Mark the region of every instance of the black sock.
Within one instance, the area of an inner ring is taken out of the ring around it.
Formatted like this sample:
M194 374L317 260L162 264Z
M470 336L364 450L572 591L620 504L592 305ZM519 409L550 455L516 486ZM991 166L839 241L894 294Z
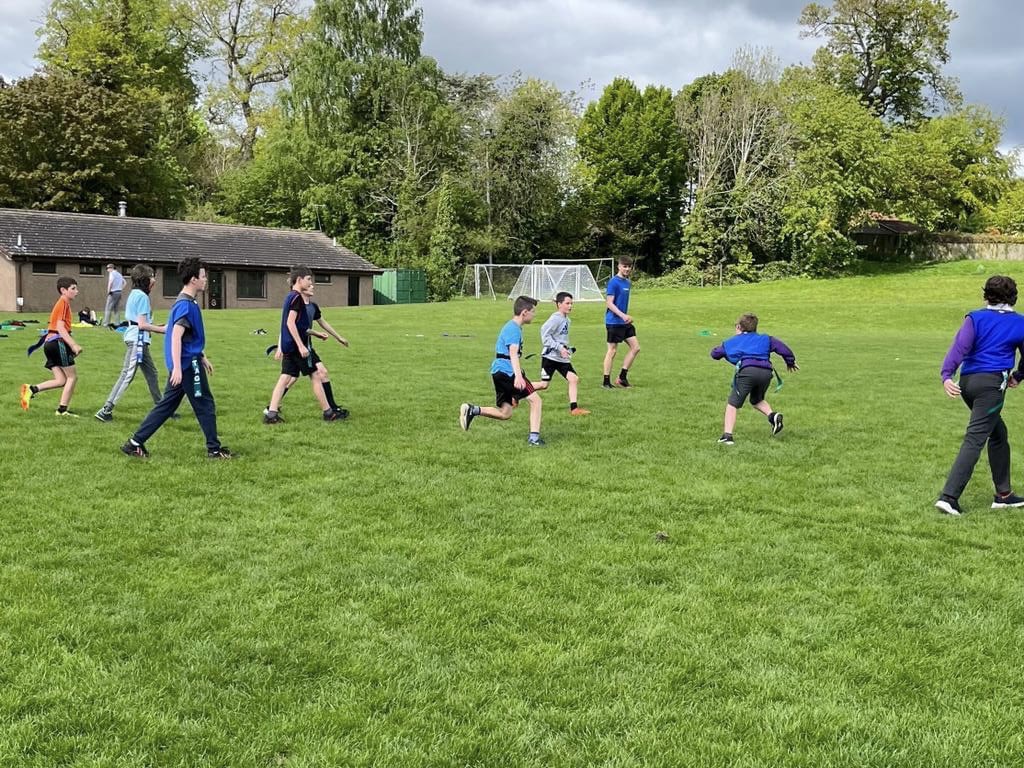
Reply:
M32 397L34 397L39 391L39 389L37 385L30 385L31 398Z
M578 407L578 403L576 402L571 402L568 409L572 410L576 409Z
M627 380L628 373L628 369L624 368L622 368L619 375L620 380L624 380L623 381Z
M337 410L338 406L334 399L331 382L325 381L323 384L324 393L328 403L332 410Z
M59 405L58 409L58 413L63 413L67 411L68 410L68 406L63 405Z
M604 375L603 379L603 383L606 384L610 384L610 375Z
M771 411L767 417L770 422L773 422L777 412Z

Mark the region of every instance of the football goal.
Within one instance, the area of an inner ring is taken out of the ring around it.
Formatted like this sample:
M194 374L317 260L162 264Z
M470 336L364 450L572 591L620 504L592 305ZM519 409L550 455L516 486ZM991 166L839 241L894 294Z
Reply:
M475 264L467 265L463 283L463 295L495 300L499 297L513 299L519 295L528 295L546 301L552 299L560 291L566 291L572 294L577 301L604 301L604 295L599 283L608 281L613 273L613 259L594 259L573 261L545 260L526 265L520 264Z

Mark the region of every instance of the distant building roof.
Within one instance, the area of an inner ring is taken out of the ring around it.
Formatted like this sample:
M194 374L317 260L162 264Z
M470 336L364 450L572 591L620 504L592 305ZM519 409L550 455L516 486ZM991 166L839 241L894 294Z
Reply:
M851 234L884 234L907 235L924 233L924 229L914 223L872 212L868 214L870 222L851 230Z
M210 266L283 269L302 263L317 272L378 273L384 271L343 246L337 245L322 232L314 231L203 223L155 219L0 208L0 250L14 257L59 261L98 261L174 263L187 256L196 256Z

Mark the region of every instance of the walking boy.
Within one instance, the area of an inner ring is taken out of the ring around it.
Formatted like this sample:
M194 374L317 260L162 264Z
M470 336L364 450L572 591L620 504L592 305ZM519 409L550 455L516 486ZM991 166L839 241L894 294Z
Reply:
M991 507L997 509L1024 506L1024 499L1012 492L1010 473L1011 453L1007 428L1001 414L1007 387L1016 388L1024 378L1024 318L1013 310L1018 294L1016 282L1008 276L993 276L986 281L983 291L986 307L967 314L943 362L941 375L945 392L952 398L959 396L970 409L970 416L962 444L935 507L946 514L958 516L963 513L958 500L970 479L983 447L988 444L988 456L995 493ZM1011 373L1019 351L1022 355L1015 371ZM958 367L960 371L959 384L952 379Z
M20 405L23 410L29 410L31 400L39 392L58 388L62 389L59 406L55 414L62 417L78 417L68 409L77 381L77 372L75 366L75 358L82 352L82 348L71 337L72 316L70 303L77 296L79 289L77 283L72 277L62 276L57 279L57 288L60 295L51 311L43 344L43 348L46 360L45 367L54 374L51 380L35 385L22 384L20 395ZM30 347L30 352L38 346Z
M606 313L605 320L608 346L603 365L603 387L607 389L613 388L610 378L613 362L616 356L619 343L625 342L629 348L616 381L617 386L627 388L631 386L628 380L628 373L640 349L632 317L627 313L630 295L631 283L629 279L633 266L633 260L625 255L618 258L618 273L608 283L606 290Z
M547 389L555 372L562 375L567 380L568 388L570 414L574 416L588 415L590 411L580 408L577 403L579 378L571 362L571 355L575 350L569 343L570 314L573 307L573 295L567 292L559 292L555 298L556 310L541 328L542 359L541 382L535 385L536 390Z
M161 399L144 419L139 427L120 449L128 456L144 458L150 456L145 446L149 438L175 413L183 398L187 397L204 434L208 457L214 459L232 459L232 452L220 442L217 432L215 401L209 387L208 377L214 370L205 353L205 332L201 311L196 299L198 293L205 290L207 283L206 271L198 258L190 257L179 262L177 269L183 287L171 309L167 324L171 331L165 335L165 360L169 375L168 382Z
M473 419L478 416L499 420L508 420L518 402L525 399L530 409L530 429L527 444L533 447L543 447L545 443L540 436L542 409L541 398L522 371L519 359L522 353L522 326L532 322L536 310L537 300L526 296L519 296L514 302L514 317L505 324L498 336L495 347L495 358L490 369L496 394L496 407L480 406L464 402L460 407L460 425L463 430L468 430Z
M728 445L734 445L733 433L738 411L748 396L752 406L767 417L772 434L776 435L783 430L783 414L772 410L765 396L774 373L769 354L774 353L782 357L789 371L799 370L794 354L786 344L774 337L757 333L758 317L749 313L741 316L735 326L736 334L711 351L711 357L716 360L724 358L737 367L725 411L723 434L717 442Z
M264 415L264 424L275 424L284 422L278 411L285 392L294 381L301 375L310 377L313 393L320 406L325 421L336 421L344 418L328 404L325 394L321 377L318 373L309 341L311 322L302 293L311 290L313 283L312 271L304 266L295 266L290 273L291 290L287 295L283 304L278 350L281 361L281 373L273 391L270 403Z
M157 370L150 352L151 333L165 334L166 326L152 324L153 315L149 294L156 282L154 270L149 265L139 264L130 271L133 288L125 305L125 316L128 326L124 335L126 351L122 369L105 403L95 416L99 421L108 422L113 420L112 411L133 380L137 370L141 369L150 391L154 404L159 403L162 396L159 388Z

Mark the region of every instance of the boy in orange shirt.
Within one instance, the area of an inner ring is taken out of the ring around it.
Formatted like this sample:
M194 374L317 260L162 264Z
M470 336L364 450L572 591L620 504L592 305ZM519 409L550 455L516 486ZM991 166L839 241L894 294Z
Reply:
M46 360L45 367L53 372L53 379L36 385L23 384L21 388L20 401L22 409L28 410L32 398L39 392L51 389L62 388L61 398L56 415L66 417L78 417L68 409L77 381L77 373L75 367L75 357L81 353L82 349L71 337L72 316L70 304L80 291L74 278L63 276L57 279L57 287L60 295L51 312L43 345Z

